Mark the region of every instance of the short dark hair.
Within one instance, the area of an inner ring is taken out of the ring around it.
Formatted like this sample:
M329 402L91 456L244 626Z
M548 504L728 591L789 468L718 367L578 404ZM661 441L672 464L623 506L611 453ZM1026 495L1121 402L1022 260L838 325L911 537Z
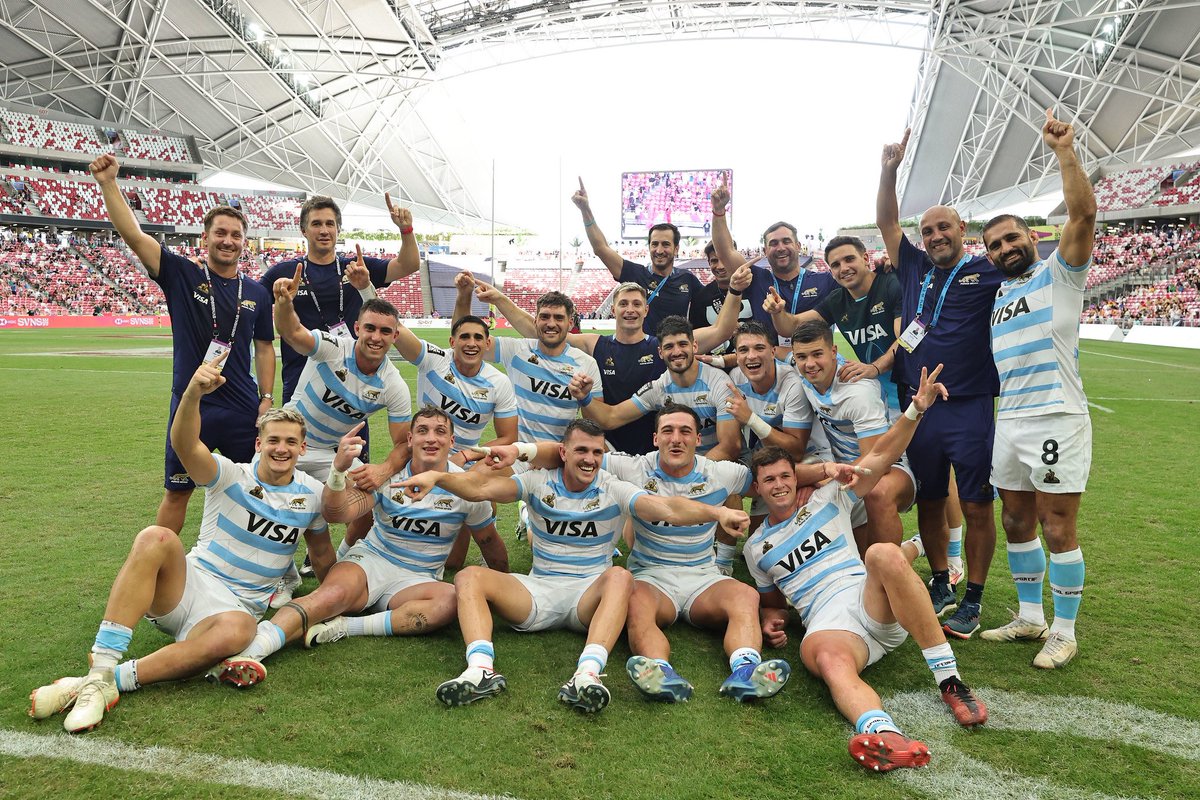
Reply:
M853 246L860 254L865 255L866 251L866 246L860 238L846 235L841 235L835 237L828 242L824 250L825 260L828 261L830 252L834 249L848 245Z
M673 235L674 245L678 246L681 238L680 231L674 224L664 222L655 224L649 229L647 237L648 246L655 230L670 230Z
M823 341L828 344L833 345L833 336L831 327L823 320L818 319L807 321L799 325L793 333L791 339L793 344L800 343L805 344L817 341Z
M567 426L563 435L562 442L565 446L574 433L578 432L585 435L604 437L604 430L594 421L583 418L576 418Z
M433 418L446 420L450 427L451 433L454 433L454 421L445 411L431 404L426 404L415 413L412 418L412 423L415 424L418 419L425 418Z
M335 213L335 219L338 229L342 230L343 222L342 213L339 205L330 196L315 195L308 198L301 206L299 222L301 231L306 229L309 217L313 210L332 209Z
M785 221L779 221L767 227L762 234L762 244L765 245L767 241L767 235L771 232L781 227L785 227L790 230L794 239L798 240L798 232L795 226Z
M669 401L656 412L654 419L654 430L657 432L660 422L662 418L671 414L682 413L690 415L695 423L697 432L700 431L703 423L698 413L692 407L676 403L672 401Z
M656 336L660 341L667 337L681 334L686 335L689 341L694 341L694 334L693 327L687 319L678 315L671 315L666 317L660 322L656 331Z
M760 336L766 340L769 345L774 345L773 338L762 323L757 320L752 319L743 322L738 325L733 338L733 347L736 351L740 337L744 335Z
M751 455L750 466L752 476L756 480L761 469L785 460L794 468L796 463L794 457L787 451L780 447L773 445L768 445L757 450Z
M248 233L249 228L245 215L238 209L228 205L218 205L209 210L203 217L203 230L207 234L213 225L213 220L218 216L228 216L237 219L240 223L244 234Z
M368 312L373 312L399 319L399 313L396 307L388 301L381 298L377 297L365 300L360 310L359 319Z
M1021 230L1026 233L1031 233L1031 229L1026 221L1023 217L1012 214L1000 214L989 219L984 226L981 232L981 238L989 230L993 227L1007 221L1011 221Z
M452 337L456 334L458 329L465 323L470 323L480 325L484 330L485 334L490 336L490 328L487 322L483 319L475 315L468 314L456 320L452 323L451 332Z
M710 241L705 246L703 251L706 258L713 256L716 252L715 244Z
M536 310L539 311L546 307L563 307L569 320L573 320L575 313L575 307L572 300L564 293L557 291L551 291L540 296L536 302Z

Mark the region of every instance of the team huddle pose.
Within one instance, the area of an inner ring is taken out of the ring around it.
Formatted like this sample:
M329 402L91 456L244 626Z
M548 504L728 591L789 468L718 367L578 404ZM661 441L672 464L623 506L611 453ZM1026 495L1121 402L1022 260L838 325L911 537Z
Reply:
M205 215L202 260L184 260L141 231L117 184L118 163L106 154L90 165L114 226L167 296L175 350L163 500L154 523L138 533L110 592L85 672L33 690L29 714L39 720L63 712L67 732L90 731L123 696L147 684L196 676L243 688L265 680L267 657L294 640L311 649L354 636L415 636L457 622L465 644L465 669L432 692L447 706L467 704L505 691L509 680L498 671L494 616L521 633L566 627L585 635L573 672L559 690L560 701L596 713L613 699L600 677L623 630L631 653L624 666L635 688L650 701L684 702L697 690L674 666L668 628L679 620L720 634L730 673L716 691L741 703L778 695L792 676L787 654L789 623L801 622L800 663L827 687L835 707L855 727L848 751L858 764L877 771L928 764L929 747L904 735L862 673L912 636L954 721L969 728L986 723L987 708L962 679L948 638L969 639L980 627L983 593L996 535L992 506L997 490L1020 609L1013 621L980 634L988 642L1040 641L1034 667L1060 669L1079 652L1074 628L1085 579L1075 522L1090 466L1091 429L1078 367L1078 322L1094 238L1095 199L1074 152L1074 130L1047 111L1041 135L1060 165L1068 217L1055 251L1040 259L1035 235L1020 217L1001 214L982 229L986 256L965 253L965 225L953 209L936 205L920 219L921 251L901 231L894 185L909 137L883 148L876 219L896 271L873 270L861 240L839 235L824 248L830 273L806 270L794 225L776 222L762 235L767 267L742 262L726 226L727 186L713 191L712 285L675 266L680 232L664 222L649 231L650 266L628 262L610 247L595 222L582 179L573 198L594 251L615 278L613 335L572 334L573 302L549 291L529 315L491 284L460 274L449 351L416 337L374 291L419 269L410 213L384 198L402 237L401 254L389 261L335 253L342 213L330 198L310 197L299 214L308 253L273 267L256 283L237 271L247 229L240 211L222 205ZM509 573L507 547L496 529L496 504L515 502L533 560L528 576ZM176 640L146 656L126 659L133 628L142 617ZM187 553L178 538L196 484L206 487L199 539ZM378 463L369 459L367 422L385 410L392 447ZM470 313L475 300L493 305L524 338L492 337L487 321ZM391 357L392 350L417 368L418 411ZM275 329L282 340L283 407L273 403ZM900 514L916 503L920 533L904 542ZM731 576L739 539L752 586ZM1048 626L1042 600L1048 562L1054 616ZM923 555L933 575L927 587L911 566ZM460 568L473 538L484 563ZM335 552L330 523L346 523L346 536ZM855 359L837 351L833 327L849 342ZM309 569L320 585L294 597ZM303 572L294 563L301 535L308 549ZM623 542L629 549L625 567L613 564Z

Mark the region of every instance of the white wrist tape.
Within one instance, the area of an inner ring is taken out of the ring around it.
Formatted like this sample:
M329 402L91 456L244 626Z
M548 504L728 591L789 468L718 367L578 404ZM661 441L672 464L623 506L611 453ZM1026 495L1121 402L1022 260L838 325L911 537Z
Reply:
M528 462L533 460L537 455L537 445L532 443L518 442L514 442L514 446L517 450L517 460L523 462Z
M377 298L377 294L376 289L372 283L368 283L366 287L358 290L359 293L364 301Z
M914 403L910 403L909 407L904 411L904 416L910 420L915 421L920 419L924 412L919 411Z
M752 411L746 424L751 430L760 440L764 440L771 434L773 430L772 426Z
M325 485L333 491L342 491L346 488L347 482L347 472L338 470L332 467L331 468Z

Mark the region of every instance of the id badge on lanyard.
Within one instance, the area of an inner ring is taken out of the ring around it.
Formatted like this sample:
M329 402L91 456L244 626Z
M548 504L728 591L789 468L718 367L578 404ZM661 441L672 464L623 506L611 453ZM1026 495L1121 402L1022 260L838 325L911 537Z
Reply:
M204 363L210 364L231 350L231 345L216 338L210 342L204 357ZM218 369L222 368L219 365Z
M912 353L926 336L928 332L926 325L919 318L915 318L902 333L898 340L899 345L904 348L907 352Z
M336 337L350 339L352 336L348 326L344 320L339 320L337 323L329 327L329 332L331 333Z

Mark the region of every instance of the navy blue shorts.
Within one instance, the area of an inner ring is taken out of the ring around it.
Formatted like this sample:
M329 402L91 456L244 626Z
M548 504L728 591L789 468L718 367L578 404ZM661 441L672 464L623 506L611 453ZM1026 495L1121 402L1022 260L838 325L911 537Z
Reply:
M941 499L948 496L949 479L951 464L954 469L960 501L985 503L994 501L995 493L990 480L992 451L995 432L994 401L991 396L984 395L946 402L939 400L927 412L919 425L907 450L909 463L917 482L916 499ZM912 389L902 386L903 398L902 406L906 408L911 401Z
M217 451L236 463L251 463L255 454L255 444L257 437L257 414L248 414L223 407L202 403L200 410L201 421L200 440L212 451ZM170 443L170 430L180 398L173 394L171 400L165 452L164 488L170 491L186 491L195 489L195 483L191 480Z

